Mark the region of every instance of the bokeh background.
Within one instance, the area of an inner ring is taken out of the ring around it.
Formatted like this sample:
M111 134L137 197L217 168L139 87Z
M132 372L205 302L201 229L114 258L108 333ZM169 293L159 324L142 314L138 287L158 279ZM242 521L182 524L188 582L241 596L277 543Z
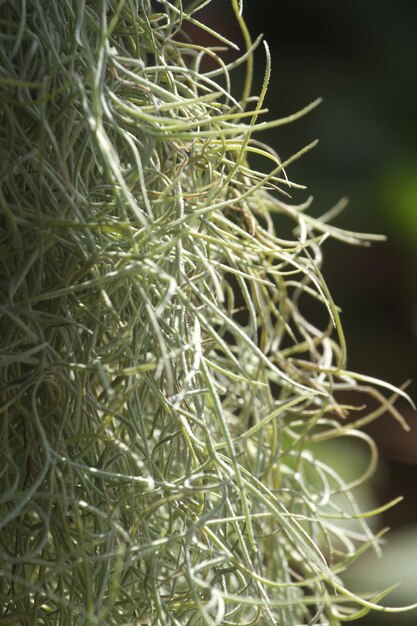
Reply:
M244 14L253 37L263 32L272 53L272 78L266 103L272 119L294 112L320 96L324 99L320 107L299 122L269 132L264 138L285 159L315 138L321 141L316 149L290 167L289 178L306 185L315 199L312 211L318 216L330 208L343 196L349 196L349 206L336 223L349 229L387 234L388 241L367 248L347 246L339 242L326 242L324 273L336 302L341 307L348 348L349 368L399 384L414 378L407 390L417 401L417 0L353 0L338 2L331 0L245 0ZM405 500L376 520L379 526L392 528L382 561L368 556L359 562L351 577L351 585L360 588L383 588L401 580L401 587L387 598L387 603L417 603L417 414L403 402L398 405L410 423L411 431L407 434L390 418L381 418L370 430L381 450L380 467L367 495L372 502L381 504L401 494ZM204 20L216 30L235 40L241 38L227 0L214 0L204 11ZM367 616L359 622L363 625L417 626L417 611L408 614ZM356 449L337 454L338 461L354 467L359 460ZM264 72L264 58L260 47L256 59L256 84L261 85Z

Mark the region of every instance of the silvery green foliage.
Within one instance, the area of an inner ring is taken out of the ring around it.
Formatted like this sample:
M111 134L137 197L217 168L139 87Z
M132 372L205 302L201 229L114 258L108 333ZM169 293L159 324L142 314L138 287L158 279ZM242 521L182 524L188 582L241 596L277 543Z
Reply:
M284 163L257 138L259 131L295 120L317 104L275 122L261 121L271 62L267 47L251 41L238 1L231 1L248 50L227 66L217 48L204 48L181 33L190 23L210 32L199 20L200 1L184 9L179 2L28 0L2 5L0 50L1 188L1 400L2 404L1 507L1 624L69 625L334 624L373 608L379 597L356 597L343 587L342 572L361 550L379 544L356 505L352 490L372 473L377 458L373 442L355 428L388 410L401 420L392 404L400 390L346 370L346 351L339 315L321 274L322 244L329 235L354 244L366 239L308 215L308 201L297 207L288 196L300 186L290 183L284 170L311 145ZM369 449L369 468L350 485L314 453L314 443L340 437L359 438ZM377 402L349 426L343 420L353 409L338 399L342 390L362 404L364 392ZM266 75L260 95L251 94L253 52L265 49ZM247 67L242 97L232 96L231 71L238 65ZM304 315L310 299L321 309L323 322L319 328ZM292 238L280 237L281 225L292 221ZM266 165L263 172L250 166L255 154ZM222 46L234 45L213 31Z

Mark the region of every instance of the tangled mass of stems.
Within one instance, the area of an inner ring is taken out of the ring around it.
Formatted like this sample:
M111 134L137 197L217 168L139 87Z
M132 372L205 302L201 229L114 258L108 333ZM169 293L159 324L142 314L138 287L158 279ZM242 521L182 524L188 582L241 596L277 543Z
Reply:
M0 47L1 128L0 257L1 416L0 623L10 625L263 625L338 624L374 609L384 593L356 596L342 585L343 570L367 547L380 547L352 493L374 470L377 455L372 440L356 428L387 411L402 420L392 403L402 391L346 370L346 351L339 315L321 274L321 245L329 235L356 244L365 239L326 223L339 207L317 220L288 199L297 185L289 182L284 169L307 148L285 162L257 138L259 131L295 120L317 103L284 120L262 122L263 104L271 67L267 45L265 79L259 96L251 95L253 55L261 40L252 43L237 0L231 2L247 48L231 64L223 61L221 48L235 46L199 22L198 10L209 3L201 0L182 8L179 0L22 1L2 4ZM344 437L359 439L369 449L369 467L350 484L314 453L314 443ZM187 23L207 31L219 41L210 49L190 40L183 28ZM230 73L236 66L247 68L241 98L231 96ZM305 317L311 301L321 312L322 328ZM365 394L370 398L369 408L344 421ZM263 163L265 171L252 168L250 162Z

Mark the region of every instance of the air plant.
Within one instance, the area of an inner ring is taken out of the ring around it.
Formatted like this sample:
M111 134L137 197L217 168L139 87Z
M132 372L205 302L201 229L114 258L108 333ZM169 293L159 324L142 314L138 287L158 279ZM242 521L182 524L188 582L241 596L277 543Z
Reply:
M355 595L343 586L343 571L369 546L378 551L381 533L374 534L355 501L354 490L374 472L377 454L373 441L358 428L387 411L404 423L393 402L405 391L346 369L346 348L340 317L322 275L322 245L329 236L355 245L378 237L348 232L328 223L342 206L317 219L307 213L309 201L296 206L290 195L301 187L287 179L287 167L313 145L284 161L258 138L261 131L294 121L314 107L317 102L282 120L261 121L271 64L265 42L266 75L259 95L252 95L253 56L262 39L252 42L238 0L230 0L247 49L227 63L220 48L237 46L199 21L199 12L209 1L198 0L183 8L179 0L26 1L2 4L0 15L1 251L0 263L1 403L0 625L261 625L337 624L383 608L379 603L385 592ZM369 450L369 467L355 482L347 482L315 453L315 443L338 438L358 438ZM190 23L218 38L218 45L202 47L183 32ZM239 66L247 70L242 95L235 96L230 74ZM321 328L307 318L309 300L323 312ZM370 408L354 414L366 394Z

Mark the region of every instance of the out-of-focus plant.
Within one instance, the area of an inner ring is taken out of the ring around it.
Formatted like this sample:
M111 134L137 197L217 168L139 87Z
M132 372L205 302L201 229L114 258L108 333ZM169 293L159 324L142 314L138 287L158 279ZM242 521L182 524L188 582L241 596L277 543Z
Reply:
M223 46L236 46L198 21L198 10L209 3L201 0L182 7L180 1L112 0L47 2L28 0L3 4L0 15L1 241L1 412L0 623L30 625L199 624L338 624L374 609L385 593L354 595L343 586L342 572L366 548L380 544L355 502L353 490L371 474L376 464L376 446L356 428L387 411L402 421L392 402L404 391L346 369L346 348L338 311L321 275L322 244L328 236L353 244L376 238L347 232L327 223L341 207L316 220L306 212L309 204L291 205L289 193L300 186L289 182L284 170L313 143L282 164L275 151L257 139L259 131L296 120L317 104L276 122L261 121L271 64L266 43L266 74L259 96L251 93L253 55L261 40L251 41L238 0L231 1L247 50L227 65L218 47L202 47L183 34L185 22L209 32ZM347 481L315 453L315 444L343 436L358 439L369 449L369 462L357 478ZM343 423L356 396L360 405L365 393L375 403L354 422ZM240 98L232 96L230 73L238 65L246 66L246 80ZM303 314L308 299L321 309L323 324L319 327ZM263 172L249 165L254 154L266 164ZM215 62L215 69L204 69L206 56ZM290 220L294 236L284 234Z
M383 178L378 181L378 187L381 206L383 210L383 217L389 225L392 230L405 246L408 246L411 253L415 255L417 240L417 184L415 176L415 163L410 164L406 162L399 167L391 169L383 172Z

